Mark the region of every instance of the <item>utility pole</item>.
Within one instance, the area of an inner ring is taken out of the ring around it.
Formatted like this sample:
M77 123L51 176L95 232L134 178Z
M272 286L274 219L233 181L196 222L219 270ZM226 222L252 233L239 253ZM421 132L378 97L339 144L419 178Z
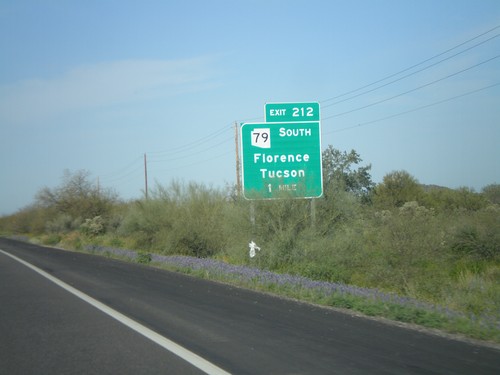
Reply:
M144 153L144 167L145 185L145 195L146 201L148 198L148 185L147 168L147 160L146 153Z
M235 140L236 160L236 182L237 196L239 197L241 193L241 185L240 166L240 162L239 141L239 131L237 122L236 120L234 124L235 134Z

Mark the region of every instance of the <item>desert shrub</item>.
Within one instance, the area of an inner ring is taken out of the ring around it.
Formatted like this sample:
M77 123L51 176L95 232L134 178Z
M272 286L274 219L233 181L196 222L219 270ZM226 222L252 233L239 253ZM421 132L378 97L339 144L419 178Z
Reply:
M462 215L463 222L460 227L456 229L453 237L451 241L451 248L456 255L468 257L473 260L491 260L498 259L500 255L500 231L497 229L500 228L500 214L493 210L483 210L483 211L466 215Z
M431 215L435 212L434 211L433 209L428 210L425 206L421 206L415 201L410 201L412 202L407 202L403 204L404 205L399 208L399 214L411 217L420 216L426 216Z
M52 220L47 222L46 227L46 231L49 233L59 233L61 234L68 233L79 228L81 224L81 219L79 218L74 219L74 218L67 214L61 214L57 216Z
M500 205L500 184L489 184L482 189L482 193L485 198L492 204Z
M257 201L253 202L255 208L254 212L255 228L260 234L262 238L266 241L274 239L283 232L290 231L291 236L303 230L310 223L309 214L309 204L306 200L288 199L278 200Z
M327 235L335 232L337 227L351 221L356 219L362 213L362 198L341 189L335 189L329 191L328 195L323 199L316 200L316 229L320 235Z
M36 205L29 205L13 214L2 218L0 223L2 232L13 234L43 234L46 230L46 223L50 216L46 210Z
M298 234L293 231L293 228L283 228L274 234L273 238L267 241L265 241L260 245L261 249L260 253L258 254L259 258L259 266L266 269L284 272L293 267L294 263L298 262L301 258L301 254L300 250L297 246L297 242Z
M362 228L359 220L353 220L342 226L337 226L336 231L326 236L318 238L316 231L312 230L301 237L297 247L301 250L300 254L301 258L295 257L293 267L293 272L310 278L314 280L318 280L343 283L351 283L353 273L360 269L361 265L360 261L363 254L362 245Z
M144 252L140 251L142 252L138 252L136 260L139 263L144 264L148 264L151 262L152 258L152 257L151 253Z
M487 199L483 195L476 193L473 189L465 187L460 188L455 190L456 199L458 207L467 210L476 211L485 208L489 203Z
M124 235L134 237L138 248L146 249L168 254L178 254L202 257L212 256L224 249L226 243L223 229L224 207L226 203L223 192L193 183L187 185L174 182L168 187L158 185L151 193L151 199L135 202L120 228L120 232Z
M62 237L60 234L56 233L50 233L52 234L43 235L41 240L42 244L52 246L59 244L62 239Z
M116 233L120 227L124 219L124 214L112 213L105 221L105 227L104 232L109 233Z
M404 203L400 208L389 211L374 211L371 217L366 217L361 223L363 230L359 232L362 237L360 269L354 271L352 278L353 282L365 286L373 286L418 298L433 299L443 291L434 287L438 283L444 282L447 276L444 266L448 260L446 249L445 233L441 224L443 218L435 215L433 211L427 209L414 202Z
M162 232L171 230L171 213L169 209L168 202L156 199L145 200L133 202L130 206L125 218L118 229L118 233L123 237L129 237L133 239L133 246L137 248L147 249L151 249L157 241Z
M74 219L79 218L92 218L98 216L106 217L118 201L116 193L111 190L97 188L90 179L90 172L83 170L73 172L65 170L63 176L61 185L57 187L53 188L46 187L39 190L35 197L37 205L51 212L56 216L67 215Z
M105 226L103 218L100 216L95 216L94 218L90 219L86 219L84 223L80 225L80 229L82 233L88 236L97 236L103 234L105 231Z
M168 239L168 247L177 253L187 255L192 255L198 257L203 257L212 256L225 249L226 241L223 228L224 214L224 207L227 203L223 192L200 185L192 183L185 186L173 187L174 194L170 196L171 207L175 220L172 224L172 230L169 234Z
M478 264L476 262L477 267L473 267L469 264L461 263L457 264L454 270L453 284L453 288L449 288L445 301L446 305L456 310L479 315L486 315L496 319L500 319L500 267L484 263Z
M64 248L77 250L81 250L83 247L84 243L81 236L81 233L77 231L72 231L74 232L69 233L61 237L60 245Z
M112 236L108 239L107 244L108 246L116 248L122 248L125 246L125 242L122 238L114 236Z
M473 189L462 187L457 189L439 188L433 188L428 191L421 197L420 201L427 207L443 211L458 210L473 211L477 211L486 207L489 203L489 202L485 195L476 193Z
M480 259L492 259L498 252L498 246L495 242L494 238L482 236L476 227L467 227L462 229L458 232L452 245L452 249L457 253Z

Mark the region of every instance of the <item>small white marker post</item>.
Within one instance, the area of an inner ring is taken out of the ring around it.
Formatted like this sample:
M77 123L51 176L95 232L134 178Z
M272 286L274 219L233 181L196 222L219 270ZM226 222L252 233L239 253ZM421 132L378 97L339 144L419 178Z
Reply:
M260 247L258 247L254 241L251 241L249 244L249 255L251 258L255 257L256 253L256 250L260 251L261 250Z

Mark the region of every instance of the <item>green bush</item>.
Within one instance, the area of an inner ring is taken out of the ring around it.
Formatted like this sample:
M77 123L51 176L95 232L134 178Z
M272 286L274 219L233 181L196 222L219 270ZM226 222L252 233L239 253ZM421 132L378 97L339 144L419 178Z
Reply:
M185 185L174 182L167 188L158 185L151 193L151 198L147 200L136 202L122 224L120 231L123 235L135 237L137 241L137 246L167 254L179 254L200 257L212 256L225 250L226 242L223 229L224 211L226 203L225 197L222 192L193 183Z
M444 210L453 210L476 211L483 209L489 204L488 200L485 195L476 193L471 189L464 187L458 189L438 188L433 188L429 190L421 197L420 201L427 207L443 211Z
M492 260L499 257L500 253L500 231L497 229L500 228L500 215L497 215L497 220L486 212L476 215L477 220L473 223L470 223L457 230L451 245L452 250L458 255L465 256L478 260Z
M84 241L82 240L81 233L77 231L76 231L63 235L61 239L60 244L63 248L76 250L80 250L82 249L84 245Z
M62 236L58 234L53 233L42 237L42 243L45 245L53 246L58 244L61 242L62 238Z
M61 234L68 233L79 228L81 224L81 219L78 218L76 219L67 214L60 214L52 220L47 222L46 227L47 232L52 233L59 233Z
M420 201L424 193L422 188L414 177L404 170L391 172L383 177L383 182L375 187L373 199L375 205L380 208L384 208L401 207L405 202L412 201Z
M137 262L143 264L148 264L150 263L152 259L152 255L150 253L144 252L139 252L137 256Z
M500 184L491 184L486 186L482 189L482 193L485 198L492 204L500 205Z
M7 234L9 233L16 234L28 234L41 235L47 231L46 224L48 220L50 220L51 215L50 211L36 205L30 205L9 216L2 217L0 221L0 230Z

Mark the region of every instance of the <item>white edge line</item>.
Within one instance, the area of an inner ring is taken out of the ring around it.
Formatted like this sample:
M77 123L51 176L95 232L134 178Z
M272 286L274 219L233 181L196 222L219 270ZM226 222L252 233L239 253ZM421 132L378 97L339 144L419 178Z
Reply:
M201 370L210 375L231 375L229 373L194 353L174 342L124 315L91 297L66 283L62 281L33 265L11 254L0 249L0 253L4 254L33 270L54 283L69 292L108 315L128 327L147 338L191 364Z

